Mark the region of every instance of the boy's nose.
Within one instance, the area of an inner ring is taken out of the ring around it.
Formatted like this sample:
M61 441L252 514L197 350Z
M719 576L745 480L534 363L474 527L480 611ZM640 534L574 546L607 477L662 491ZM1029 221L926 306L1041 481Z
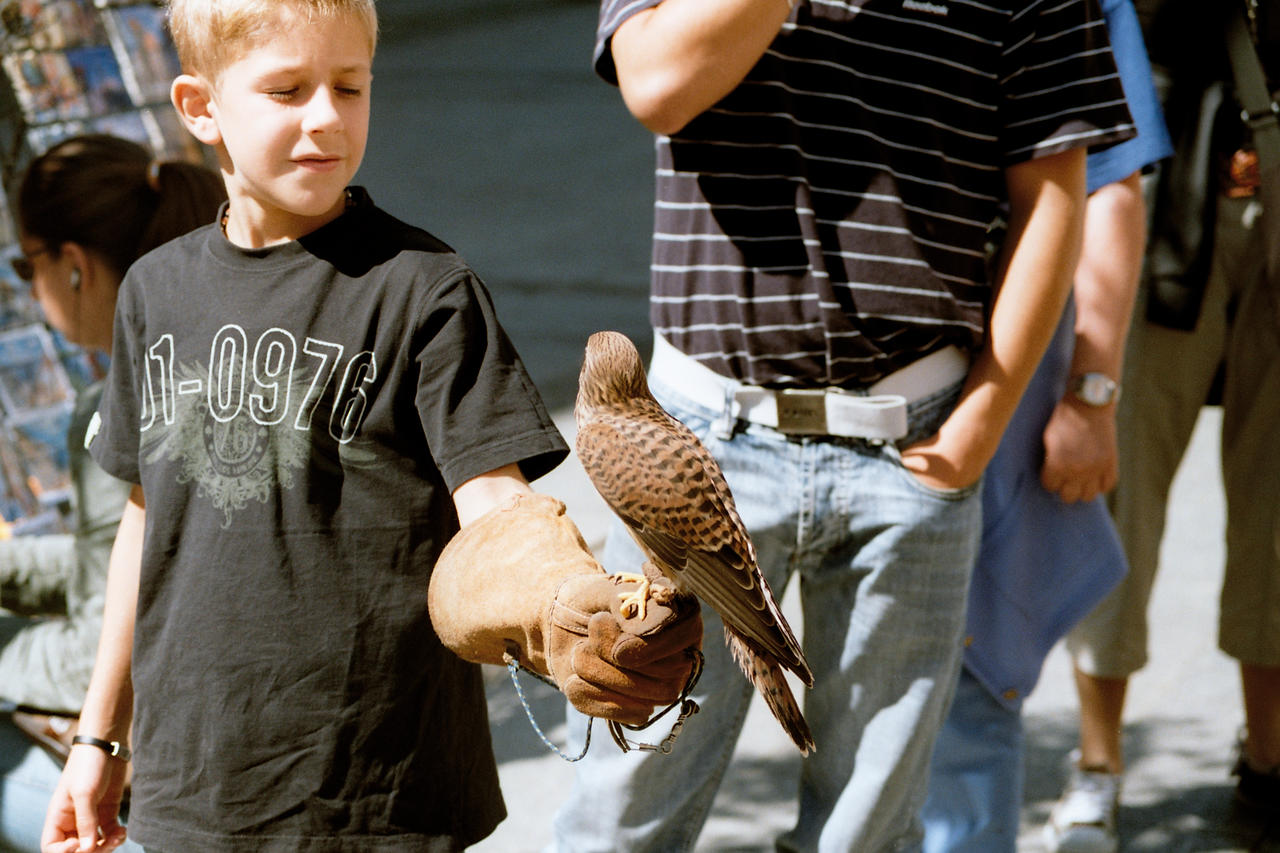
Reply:
M336 104L334 94L326 90L319 90L307 106L303 126L304 130L309 133L322 132L331 132L342 128L342 118Z

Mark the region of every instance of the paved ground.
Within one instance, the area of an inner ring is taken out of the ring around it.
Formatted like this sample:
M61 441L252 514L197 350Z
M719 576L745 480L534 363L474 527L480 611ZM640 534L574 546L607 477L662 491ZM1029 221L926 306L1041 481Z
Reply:
M589 65L596 6L570 0L380 0L384 35L376 65L373 134L361 180L388 210L429 229L462 251L490 285L504 321L566 429L581 347L590 331L618 328L641 340L647 336L645 289L650 219L652 142L626 114L614 90L595 79ZM1222 510L1216 466L1217 411L1208 409L1175 490L1165 566L1152 604L1152 663L1133 680L1125 730L1131 766L1121 820L1124 849L1135 851L1280 851L1280 827L1265 828L1233 811L1227 774L1240 713L1235 669L1215 648L1216 601L1222 561ZM771 850L770 839L792 822L796 755L758 702L698 850ZM483 853L520 853L539 849L549 837L549 821L573 769L544 749L525 721L505 672L495 670L490 681L491 715L511 817L477 849ZM1059 649L1049 660L1040 686L1028 701L1028 798L1019 853L1039 853L1039 828L1063 780L1062 757L1074 742L1075 701L1065 658ZM539 485L566 500L590 539L600 537L605 513L571 462ZM563 737L561 704L555 694L533 684L528 688L538 717L553 737Z

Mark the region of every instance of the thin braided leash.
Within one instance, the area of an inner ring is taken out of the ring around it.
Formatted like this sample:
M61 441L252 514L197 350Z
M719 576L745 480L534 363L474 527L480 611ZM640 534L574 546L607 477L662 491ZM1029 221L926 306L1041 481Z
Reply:
M702 672L704 659L700 650L691 650L694 664L680 696L663 710L639 726L609 721L608 726L614 741L624 753L634 749L670 754L687 718L698 712L699 708L696 702L688 697L696 685ZM585 757L590 746L592 725L594 718L589 716L586 736L582 750L577 756L569 756L549 739L537 722L518 677L519 672L523 670L542 682L558 690L558 686L548 678L522 664L509 650L502 655L518 697L534 731L548 749L570 763L579 761ZM678 705L682 706L681 711L669 734L658 744L636 743L628 740L622 730L640 731L652 725Z

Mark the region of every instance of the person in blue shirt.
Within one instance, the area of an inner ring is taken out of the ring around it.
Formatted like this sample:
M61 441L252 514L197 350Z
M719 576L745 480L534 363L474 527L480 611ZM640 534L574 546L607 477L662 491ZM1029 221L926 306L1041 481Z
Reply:
M1045 656L1060 637L1119 581L1126 569L1123 551L1102 496L1115 485L1117 466L1116 400L1125 340L1145 246L1145 210L1140 183L1140 171L1173 153L1157 100L1138 20L1131 0L1103 0L1103 11L1129 107L1140 133L1136 138L1088 156L1084 239L1070 303L985 475L983 491L983 537L971 584L963 666L954 700L935 747L924 816L926 853L1015 851L1023 796L1024 741L1020 707L1038 679Z

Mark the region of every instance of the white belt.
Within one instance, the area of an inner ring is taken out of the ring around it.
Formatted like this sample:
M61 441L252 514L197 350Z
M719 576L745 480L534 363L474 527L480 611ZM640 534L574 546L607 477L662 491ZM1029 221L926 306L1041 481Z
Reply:
M695 403L723 413L731 420L741 420L775 429L787 435L823 435L892 441L905 437L908 431L907 406L962 380L969 370L969 357L957 347L949 346L925 356L858 392L835 388L803 389L772 389L744 384L723 376L677 350L660 335L655 335L650 374Z

